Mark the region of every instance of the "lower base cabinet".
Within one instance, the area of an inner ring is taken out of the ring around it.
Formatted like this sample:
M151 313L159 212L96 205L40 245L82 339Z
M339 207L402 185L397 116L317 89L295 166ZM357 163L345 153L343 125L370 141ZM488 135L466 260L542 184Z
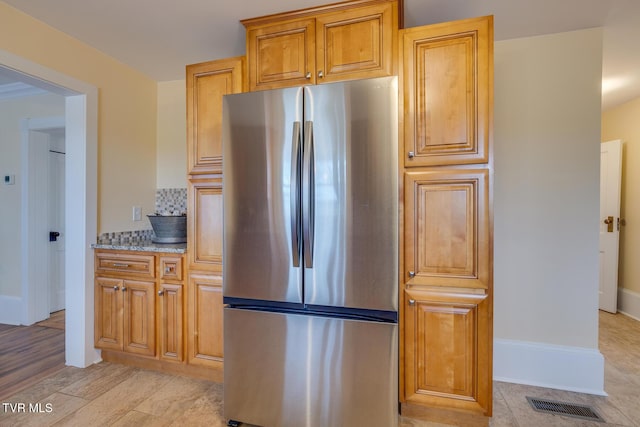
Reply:
M193 273L189 275L189 298L188 310L189 314L188 327L188 363L222 369L223 357L223 309L222 286L222 277L218 275Z
M222 306L222 276L213 274L187 274L183 271L185 256L181 254L96 249L95 294L95 317L94 321L95 347L102 350L103 360L170 372L218 381L222 380L223 349Z
M487 338L491 336L490 299L482 290L471 290L467 293L461 292L441 291L436 289L432 290L423 290L410 289L404 291L404 393L405 401L410 404L423 405L430 408L447 408L485 416L491 416L492 394L491 345Z
M155 355L155 321L154 296L155 284L151 282L98 277L96 281L95 337L96 347L122 351L139 355L151 356Z
M184 307L185 300L184 293L184 285L180 283L160 283L157 295L158 330L159 350L159 356L161 360L180 362L184 361L184 316L185 312Z

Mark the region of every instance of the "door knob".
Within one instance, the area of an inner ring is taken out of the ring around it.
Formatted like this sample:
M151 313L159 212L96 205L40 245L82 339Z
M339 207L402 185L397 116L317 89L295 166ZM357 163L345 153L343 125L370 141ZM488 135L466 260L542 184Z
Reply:
M613 225L614 223L613 216L609 216L604 220L604 224L608 225L607 226L607 232L613 232Z

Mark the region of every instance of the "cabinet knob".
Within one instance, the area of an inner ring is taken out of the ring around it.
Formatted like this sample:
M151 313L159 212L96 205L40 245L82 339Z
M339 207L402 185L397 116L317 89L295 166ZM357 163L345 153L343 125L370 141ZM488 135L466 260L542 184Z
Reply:
M416 305L415 304L415 300L413 299L409 299L409 301L408 302L410 306Z
M162 290L161 290L157 292L158 296L162 296L164 295L164 291Z
M321 69L318 73L318 77L321 78L325 77L324 76L323 72Z
M416 277L415 276L415 272L413 271L409 271L408 274L410 278Z
M415 154L413 151L409 151L408 153L408 157L411 159L414 158Z
M120 290L119 289L119 287L117 286L113 286L113 289L116 291Z
M126 292L127 290L126 286L123 286L122 289L123 292Z
M309 72L307 72L305 76L307 80L308 79L311 79L311 73Z

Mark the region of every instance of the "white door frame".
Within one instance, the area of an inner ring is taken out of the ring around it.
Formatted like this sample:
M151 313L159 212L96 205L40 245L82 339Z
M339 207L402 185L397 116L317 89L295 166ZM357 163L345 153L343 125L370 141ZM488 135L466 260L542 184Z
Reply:
M93 332L94 313L93 304L93 270L94 266L93 253L90 245L95 242L97 234L97 157L98 91L96 87L8 52L0 49L0 66L16 73L27 83L47 90L65 96L66 159L65 192L68 196L65 201L65 225L67 236L65 268L66 274L65 281L66 295L65 299L66 313L65 356L67 365L81 367L85 367L101 359L99 353L94 347Z
M48 141L35 141L32 131L44 131L65 127L65 117L55 117L23 119L21 126L21 174L22 178L21 198L22 202L21 221L22 263L21 267L23 316L21 323L29 325L49 317L49 295L48 282L49 270L48 259L49 243L46 239L48 223L48 203L42 196L41 192L47 192L49 176L47 172L49 147Z

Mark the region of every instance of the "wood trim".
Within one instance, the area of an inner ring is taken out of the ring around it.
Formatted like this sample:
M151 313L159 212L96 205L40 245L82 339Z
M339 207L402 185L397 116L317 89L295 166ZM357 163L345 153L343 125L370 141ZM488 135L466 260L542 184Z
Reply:
M400 411L401 415L415 419L420 420L455 426L476 427L485 427L489 426L490 418L485 416L481 416L474 412L469 412L461 410L441 408L427 407L415 404L403 402L400 406Z
M103 350L102 353L102 360L107 362L118 363L136 367L186 376L199 379L221 383L223 382L223 372L221 368L213 368L206 366L197 366L180 363L177 363L151 358L142 357L125 353Z
M397 2L399 6L403 6L403 0L353 0L349 1L334 3L318 6L279 13L252 18L243 19L239 21L247 28L254 26L299 19L314 16L320 14L345 10L356 7L367 6L384 3ZM403 20L399 19L399 24L404 24Z

